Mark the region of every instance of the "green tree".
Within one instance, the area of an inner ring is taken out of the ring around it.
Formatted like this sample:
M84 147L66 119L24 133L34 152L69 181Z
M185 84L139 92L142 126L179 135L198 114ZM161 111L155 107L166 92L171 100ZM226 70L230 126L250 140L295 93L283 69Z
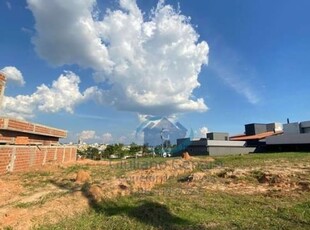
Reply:
M77 152L78 155L84 158L88 157L87 156L87 154L85 150L82 150L78 149Z
M104 151L104 155L108 157L114 154L115 154L115 150L114 145L108 145Z
M126 154L127 154L127 151L123 149L124 145L125 144L117 143L119 144L109 145L108 145L104 152L104 155L107 156L116 155L121 158L122 157Z
M152 153L151 147L150 149L148 145L149 144L144 144L142 147L142 152L148 154Z
M88 158L96 160L101 160L101 154L100 154L98 149L93 147L91 147L89 146L86 151L87 155L87 159Z
M135 155L137 153L141 150L141 146L140 146L133 142L133 143L130 144L129 154L131 155Z

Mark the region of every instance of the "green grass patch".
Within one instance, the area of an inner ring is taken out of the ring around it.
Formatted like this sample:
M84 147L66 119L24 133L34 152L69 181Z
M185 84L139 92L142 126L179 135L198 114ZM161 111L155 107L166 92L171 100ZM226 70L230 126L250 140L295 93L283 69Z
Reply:
M82 165L76 164L71 166L70 166L64 169L64 171L63 171L65 174L76 173L81 170L89 170L90 168L90 166L86 165Z
M41 197L37 200L30 202L20 202L16 204L15 203L15 207L20 208L27 208L35 206L42 205L49 201L58 197L60 197L67 193L68 192L50 192L52 193L48 193L48 194Z
M37 229L309 229L310 223L310 217L309 210L310 201L304 196L294 200L287 198L273 198L261 196L239 195L233 195L221 192L213 193L207 192L203 192L198 195L183 195L170 193L163 196L157 196L156 193L145 195L137 194L127 197L121 197L96 204L91 211L83 214L73 219L66 219L55 225L41 226Z
M43 178L40 179L28 181L26 181L23 183L23 187L30 191L32 191L46 187L49 183L49 180L47 179L41 179Z
M49 183L50 177L51 179L54 175L55 174L49 171L34 171L32 172L27 172L22 175L22 181L23 187L29 191L32 191L46 187Z
M25 179L34 179L40 177L48 177L53 175L53 173L49 171L34 171L32 172L27 172L23 174L22 178Z
M158 186L150 192L138 192L129 196L116 198L93 204L90 210L72 218L67 218L56 224L40 226L36 229L144 229L268 229L310 229L310 191L285 193L275 196L271 196L267 194L236 194L219 191L210 191L199 186L199 183L193 187L191 183L184 183L178 182L178 178L171 178L167 183ZM202 180L225 180L226 174L236 168L266 166L289 162L295 164L310 164L310 153L278 153L276 154L254 154L238 156L215 157L217 164L224 166L222 174L207 177ZM107 172L103 178L120 175L132 170L143 169L142 164L136 167L128 165L107 166L103 169L96 168L97 172L90 168L95 176L100 180L100 172ZM252 171L249 177L257 183L264 177L264 172L258 169ZM139 160L145 167L153 161L152 157L145 164L144 159ZM158 163L173 159L158 158ZM198 157L195 161L203 161L205 157ZM127 163L133 160L126 160ZM87 190L86 185L83 189Z
M310 153L266 153L262 154L252 154L228 156L217 157L213 157L217 160L220 161L223 166L228 167L247 167L266 166L279 163L280 162L301 163L310 163Z

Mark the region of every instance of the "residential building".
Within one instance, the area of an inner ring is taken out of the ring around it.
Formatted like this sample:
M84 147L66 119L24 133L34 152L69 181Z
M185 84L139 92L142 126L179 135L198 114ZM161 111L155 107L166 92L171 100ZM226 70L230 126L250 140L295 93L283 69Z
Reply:
M246 141L230 141L228 133L213 132L206 134L207 138L203 138L196 140L190 140L190 138L186 138L178 139L177 143L177 147L178 151L177 151L176 155L179 155L186 151L191 155L208 155L213 156L228 155L243 154L247 154L254 151L256 149L253 147L246 147Z
M283 125L280 123L271 123L267 124L257 123L252 123L250 124L246 124L245 127L245 133L240 135L237 135L230 137L231 142L232 141L246 141L246 146L249 147L256 147L256 151L262 151L262 149L266 144L266 138L272 136L278 135L282 133L283 133Z
M283 134L266 138L267 149L270 151L310 151L310 121L305 121L301 122L297 122L285 124L283 126Z

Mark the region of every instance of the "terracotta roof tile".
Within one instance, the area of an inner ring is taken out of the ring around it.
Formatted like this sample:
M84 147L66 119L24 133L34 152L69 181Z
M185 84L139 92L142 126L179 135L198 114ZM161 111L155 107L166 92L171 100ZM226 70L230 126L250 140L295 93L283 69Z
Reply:
M274 132L272 131L268 131L270 132L266 132L254 135L239 135L230 137L230 140L233 141L239 141L256 140L260 140L270 136L281 134L284 132L282 131Z

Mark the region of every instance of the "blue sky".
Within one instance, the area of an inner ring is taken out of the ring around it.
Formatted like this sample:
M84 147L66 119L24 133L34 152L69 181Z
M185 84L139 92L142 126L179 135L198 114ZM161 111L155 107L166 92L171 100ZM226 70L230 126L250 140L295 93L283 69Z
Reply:
M187 128L195 130L198 137L206 128L210 131L226 131L231 134L242 133L244 124L256 122L285 122L287 117L292 121L310 120L310 105L310 72L309 68L310 54L310 16L308 12L310 2L306 0L243 1L239 0L167 1L157 8L157 13L153 17L149 11L156 9L158 1L123 1L121 6L117 0L97 1L53 1L31 0L25 1L5 0L0 3L1 17L0 24L1 28L0 47L1 45L0 68L9 76L2 115L20 116L28 120L69 130L69 140L76 141L81 133L88 142L128 142L135 141L134 132L139 125L142 115L172 115ZM143 33L135 31L137 22L143 29ZM76 19L86 19L78 25L74 25ZM110 14L105 13L110 7Z

